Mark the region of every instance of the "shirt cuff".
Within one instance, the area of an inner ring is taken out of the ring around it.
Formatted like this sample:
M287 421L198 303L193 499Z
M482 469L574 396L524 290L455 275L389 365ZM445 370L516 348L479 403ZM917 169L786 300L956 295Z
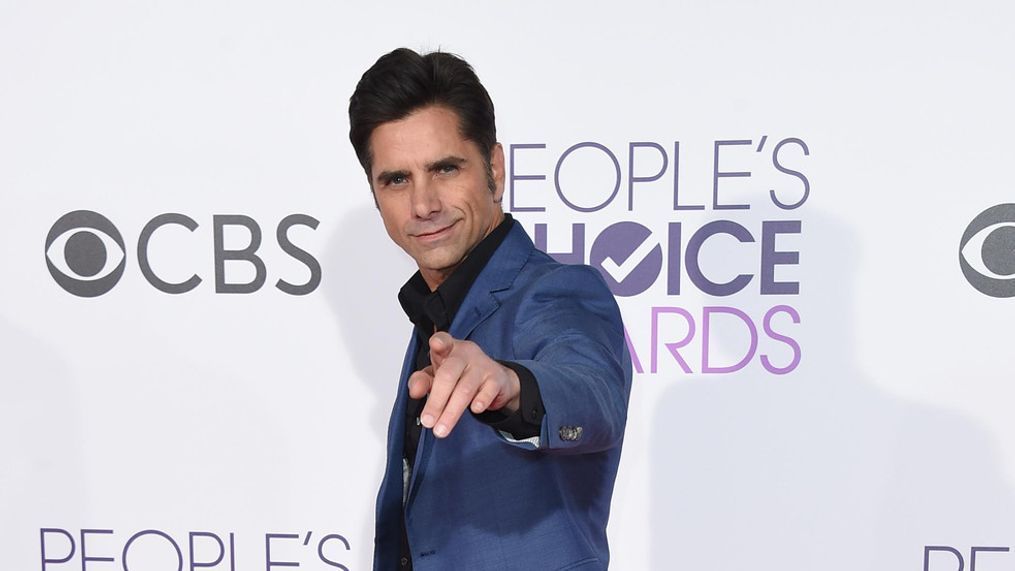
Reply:
M519 378L520 385L519 402L519 409L513 413L507 413L502 410L485 411L478 414L472 413L476 419L502 432L506 432L519 441L540 435L542 422L545 412L538 384L532 372L527 368L515 362L498 360L500 364L513 370Z

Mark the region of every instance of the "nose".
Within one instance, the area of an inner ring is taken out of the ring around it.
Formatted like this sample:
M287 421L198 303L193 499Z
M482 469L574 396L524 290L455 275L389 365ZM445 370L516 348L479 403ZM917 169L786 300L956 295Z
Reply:
M412 189L412 207L414 216L418 218L427 219L442 209L437 187L430 181L425 179L416 181Z

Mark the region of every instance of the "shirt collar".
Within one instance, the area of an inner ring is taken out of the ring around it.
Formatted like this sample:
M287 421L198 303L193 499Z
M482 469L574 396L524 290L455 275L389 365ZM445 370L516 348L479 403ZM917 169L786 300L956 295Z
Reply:
M511 214L505 214L504 219L493 231L479 242L454 271L435 291L431 292L419 270L407 281L398 294L398 300L410 320L426 337L434 331L447 331L473 283L487 264L499 245L503 242L514 222Z

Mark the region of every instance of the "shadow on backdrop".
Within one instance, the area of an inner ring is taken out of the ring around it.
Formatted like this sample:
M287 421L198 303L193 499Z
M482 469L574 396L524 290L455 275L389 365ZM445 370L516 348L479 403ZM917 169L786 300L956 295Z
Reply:
M374 435L384 446L387 421L395 395L404 351L411 334L411 325L397 301L397 294L402 285L416 269L411 260L392 243L375 208L362 206L346 213L326 247L325 258L334 269L322 288L325 296L336 317L338 327L354 369L349 376L354 378L373 395L370 418L379 420L371 423ZM335 382L346 383L353 379L346 377Z
M67 367L56 350L0 317L0 343L4 357L0 361L0 379L3 389L0 398L0 515L0 551L13 559L6 563L18 563L19 554L37 554L37 548L28 550L26 546L39 545L40 528L58 526L70 527L81 523L86 510L87 490L80 435L82 426L80 404ZM53 542L63 540L54 536Z
M366 206L350 210L344 215L326 247L324 258L334 270L322 284L324 294L335 315L338 328L353 369L335 378L333 382L351 385L348 390L361 393L364 387L372 399L359 405L369 407L370 433L382 459L386 444L386 427L398 386L398 378L406 345L411 335L411 325L397 301L397 294L402 285L416 269L411 260L392 243L375 208ZM374 471L378 487L385 467L380 464L374 466L360 466L360 469ZM362 537L373 538L373 517L363 523ZM364 492L372 497L378 489L374 487Z

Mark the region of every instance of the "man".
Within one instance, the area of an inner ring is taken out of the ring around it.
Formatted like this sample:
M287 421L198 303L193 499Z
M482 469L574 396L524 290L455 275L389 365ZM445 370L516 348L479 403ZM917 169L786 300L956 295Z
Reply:
M381 57L361 78L350 101L350 138L368 179L388 235L417 262L419 270L399 292L399 300L414 325L389 425L386 472L376 502L375 570L606 569L609 555L605 532L624 431L632 371L617 305L598 273L587 266L562 266L534 248L526 233L500 207L504 186L504 150L496 141L493 102L469 65L454 55L398 49Z

